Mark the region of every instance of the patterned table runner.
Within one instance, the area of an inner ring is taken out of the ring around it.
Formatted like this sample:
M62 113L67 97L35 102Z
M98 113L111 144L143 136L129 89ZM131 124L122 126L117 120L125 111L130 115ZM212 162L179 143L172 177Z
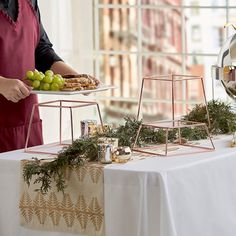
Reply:
M58 231L65 231L75 233L83 233L89 235L100 236L104 235L104 200L103 173L104 167L100 164L89 163L82 167L71 169L68 168L65 173L66 188L64 194L61 192L57 192L55 186L46 194L42 194L38 191L34 190L40 186L33 184L34 180L33 178L29 186L25 183L22 176L21 182L19 207L20 209L20 222L22 226L35 229ZM21 163L21 174L24 165L27 161L23 160Z

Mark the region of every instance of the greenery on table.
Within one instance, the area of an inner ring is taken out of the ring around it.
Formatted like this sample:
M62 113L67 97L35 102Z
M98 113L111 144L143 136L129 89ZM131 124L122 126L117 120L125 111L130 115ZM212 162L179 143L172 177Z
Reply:
M211 134L228 134L232 133L236 131L236 117L235 113L232 112L230 104L225 103L218 100L210 100L207 105L209 113L210 123L210 127L208 127ZM202 122L206 123L208 126L207 114L205 105L199 104L194 107L189 113L189 114L184 117L185 120L189 120L193 121Z
M59 153L57 158L49 162L45 162L41 161L36 158L26 163L23 168L23 176L26 183L30 184L33 176L36 176L34 183L40 183L40 189L36 189L46 194L51 188L52 181L55 181L56 185L58 191L64 191L65 187L64 172L67 167L76 167L84 165L85 162L90 161L97 161L98 145L98 138L103 137L111 137L119 139L119 146L132 146L134 143L138 129L142 122L132 118L126 117L124 125L121 125L115 129L110 128L103 133L99 133L92 137L85 139L77 139L69 146L65 148ZM216 100L213 100L207 103L211 125L209 128L211 134L226 134L234 132L236 129L236 115L230 110L230 105ZM143 127L140 132L139 138L136 144L140 146L147 144L164 143L165 141L165 134L163 129L152 129L147 127ZM205 105L196 105L189 113L189 114L183 117L183 120L187 120L206 123L208 126L207 114ZM182 128L181 135L184 138L188 140L197 140L207 138L206 132L198 128ZM169 132L169 141L173 141L178 138L178 129L174 129Z
M44 160L41 161L36 158L34 158L28 162L24 164L23 170L23 174L24 180L29 186L31 182L32 177L36 175L36 177L33 183L35 184L38 183L40 184L40 189L35 189L44 193L48 192L51 188L52 181L55 181L56 185L58 191L64 191L65 187L64 175L66 167L71 167L71 168L84 165L85 162L88 161L96 160L97 156L97 138L89 138L87 139L78 139L74 141L71 145L59 152L58 157L53 160L48 162L48 161L44 162Z

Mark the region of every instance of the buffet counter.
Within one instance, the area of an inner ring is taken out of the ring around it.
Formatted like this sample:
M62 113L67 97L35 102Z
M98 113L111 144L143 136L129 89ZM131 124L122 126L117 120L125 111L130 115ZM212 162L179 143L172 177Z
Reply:
M231 137L225 136L213 140L217 150L210 152L201 152L184 155L176 155L165 157L150 157L139 160L133 160L125 164L116 164L106 165L104 171L104 201L105 223L105 236L112 236L223 236L234 236L236 231L236 206L235 202L236 196L236 148L229 148ZM20 160L25 159L29 159L38 155L24 153L24 150L19 150L0 154L0 236L70 236L74 234L64 232L44 231L30 229L20 226L19 215L20 181Z

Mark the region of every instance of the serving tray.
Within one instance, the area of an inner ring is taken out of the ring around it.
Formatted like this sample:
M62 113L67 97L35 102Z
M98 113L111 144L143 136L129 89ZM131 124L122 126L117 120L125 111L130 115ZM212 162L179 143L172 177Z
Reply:
M32 89L31 94L39 94L56 95L72 95L83 94L94 93L104 91L111 89L114 89L118 87L111 85L100 85L97 89L87 90L65 91L53 91L37 90L33 90Z

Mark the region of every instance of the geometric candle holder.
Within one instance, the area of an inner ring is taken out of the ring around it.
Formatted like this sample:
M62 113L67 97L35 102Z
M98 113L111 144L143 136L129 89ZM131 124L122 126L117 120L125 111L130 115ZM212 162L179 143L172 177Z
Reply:
M205 104L207 116L209 127L210 123L209 112L207 107L207 103L204 85L203 78L199 76L185 75L177 75L169 74L171 75L166 75L148 76L143 78L141 88L139 99L138 107L137 120L139 119L142 102L145 81L152 80L166 82L171 84L171 111L172 119L168 120L164 120L156 121L149 123L142 123L138 130L132 150L138 152L149 154L165 156L168 155L168 149L169 145L174 146L178 145L198 148L205 150L215 150L215 148L209 132L208 128L206 124L201 122L188 121L175 118L175 88L176 82L183 81L199 80L201 82L201 86ZM150 147L137 147L137 143L139 136L140 132L143 127L147 127L155 129L155 130L160 129L164 131L165 135L165 144L158 145ZM192 144L184 143L180 133L183 128L197 128L195 127L201 128L205 131L210 141L210 147L206 147L202 145L196 145ZM174 129L178 129L178 137L175 143L169 143L169 132Z
M102 128L103 130L103 123L100 110L98 103L94 102L85 101L65 100L53 100L55 101L51 101L35 104L33 106L30 119L29 126L26 139L25 148L25 152L30 153L52 154L57 154L58 150L54 150L55 148L53 147L61 147L70 145L67 143L63 143L62 140L62 109L67 108L65 109L69 109L70 113L70 120L71 140L73 143L74 139L73 118L73 109L90 106L96 106ZM57 108L60 110L59 123L59 143L49 144L51 145L44 145L50 149L49 151L45 151L45 147L44 146L43 150L41 146L32 147L28 147L29 138L32 131L31 129L35 110L36 107L40 107Z

